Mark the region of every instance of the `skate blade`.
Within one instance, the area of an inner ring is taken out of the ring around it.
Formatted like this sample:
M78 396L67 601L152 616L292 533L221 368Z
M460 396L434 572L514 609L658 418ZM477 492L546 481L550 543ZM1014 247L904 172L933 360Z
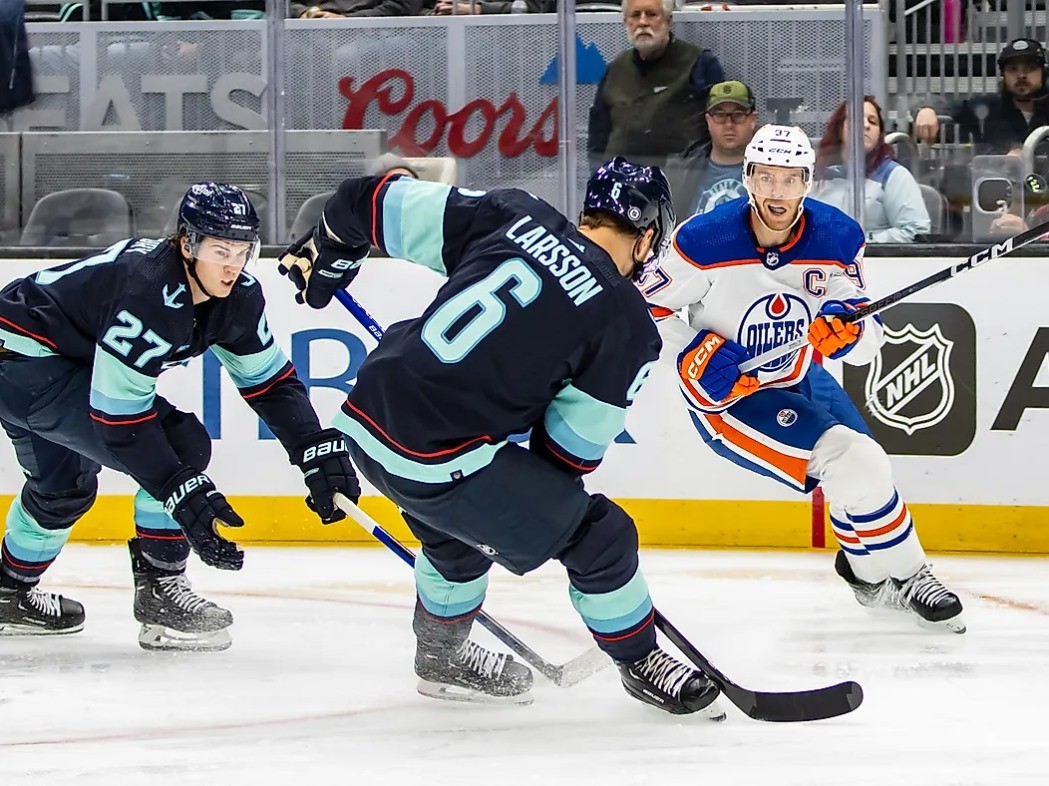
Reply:
M420 679L417 686L417 690L421 695L436 699L469 703L525 705L533 704L534 698L530 690L523 693L511 696L498 696L485 693L470 688Z
M209 632L184 632L160 625L142 624L138 638L140 647L148 651L187 651L204 652L223 651L231 646L232 640L228 629Z
M946 632L954 634L963 634L968 630L961 614L954 617L944 620L936 622L926 620L916 615L919 627L928 630L942 633Z
M4 623L6 624L0 624L0 636L8 636L12 637L25 636L49 636L73 634L83 630L83 623L78 625L62 629L52 629L30 625Z
M696 713L699 717L705 718L713 722L721 722L726 720L727 715L716 698L711 704Z

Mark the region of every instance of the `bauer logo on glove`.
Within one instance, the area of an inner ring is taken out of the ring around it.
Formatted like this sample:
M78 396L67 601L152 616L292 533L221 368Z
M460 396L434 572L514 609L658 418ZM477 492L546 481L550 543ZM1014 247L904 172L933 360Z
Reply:
M278 271L289 278L297 288L296 301L318 309L323 308L329 303L337 290L346 287L356 275L362 260L367 256L368 246L353 247L347 246L329 230L323 216L318 226L289 246L279 259Z

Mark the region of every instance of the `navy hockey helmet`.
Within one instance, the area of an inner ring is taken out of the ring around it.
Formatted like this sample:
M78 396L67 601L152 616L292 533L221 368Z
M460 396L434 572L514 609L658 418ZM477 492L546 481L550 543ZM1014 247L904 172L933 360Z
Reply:
M633 164L620 155L603 164L589 179L584 200L583 212L601 211L613 214L637 230L639 234L650 228L655 230L652 246L652 258L658 258L668 247L676 221L669 182L659 167Z
M178 231L186 234L192 248L204 237L213 237L239 242L258 243L260 222L254 207L242 190L235 186L207 181L191 186L181 201L178 216Z

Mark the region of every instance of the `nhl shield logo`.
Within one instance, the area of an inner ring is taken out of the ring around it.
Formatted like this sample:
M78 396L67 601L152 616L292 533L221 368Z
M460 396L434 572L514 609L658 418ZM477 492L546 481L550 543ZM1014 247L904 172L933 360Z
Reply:
M865 392L869 410L872 416L887 426L901 430L910 435L921 429L932 427L944 420L950 412L955 400L955 386L949 370L954 342L944 337L938 324L934 324L927 330L921 332L908 322L900 331L885 327L886 342L869 367L865 385Z

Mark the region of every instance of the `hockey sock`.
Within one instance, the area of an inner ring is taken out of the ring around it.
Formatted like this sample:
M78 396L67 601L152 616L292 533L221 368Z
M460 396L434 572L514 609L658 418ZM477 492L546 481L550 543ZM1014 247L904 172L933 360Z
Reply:
M140 488L134 497L134 518L140 553L147 564L166 572L180 573L185 570L190 549L180 527L164 510L163 504Z
M50 529L42 527L31 514L25 511L20 495L15 497L8 513L0 560L5 577L21 582L35 585L44 571L48 568L61 551L68 539L71 528Z
M569 589L572 604L590 630L600 648L614 660L623 663L631 663L646 657L655 646L656 641L653 620L653 608L646 581L639 567L624 586L599 593L582 592L573 585Z
M477 578L464 582L453 582L446 579L440 574L423 552L416 557L415 570L415 578L418 598L425 611L434 618L457 618L477 610L483 602L488 584L488 576L487 572Z
M869 513L848 512L832 506L831 515L835 533L841 543L858 578L872 582L880 581L889 576L903 580L915 574L925 562L926 558L917 536L908 508L894 488L891 498L883 505Z

